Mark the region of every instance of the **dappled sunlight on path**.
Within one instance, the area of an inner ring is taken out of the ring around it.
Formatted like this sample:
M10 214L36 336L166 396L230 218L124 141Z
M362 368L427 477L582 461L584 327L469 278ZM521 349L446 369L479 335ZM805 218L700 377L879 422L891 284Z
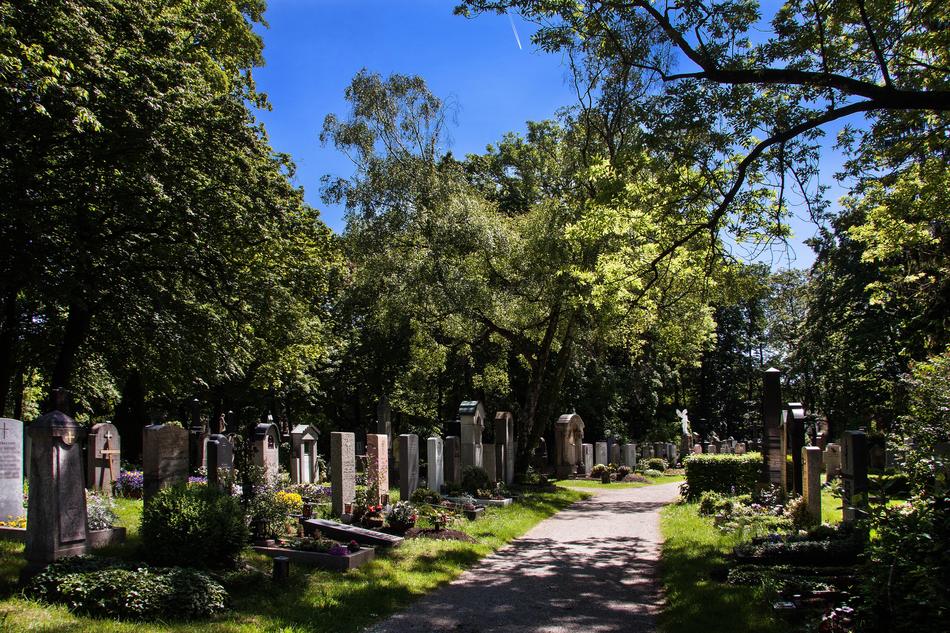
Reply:
M525 535L485 559L450 584L426 596L403 612L369 629L373 633L397 633L422 631L467 633L488 632L545 633L580 631L595 633L654 631L661 600L656 567L660 550L659 510L678 495L678 482L640 488L598 491L595 497L576 504L537 525Z

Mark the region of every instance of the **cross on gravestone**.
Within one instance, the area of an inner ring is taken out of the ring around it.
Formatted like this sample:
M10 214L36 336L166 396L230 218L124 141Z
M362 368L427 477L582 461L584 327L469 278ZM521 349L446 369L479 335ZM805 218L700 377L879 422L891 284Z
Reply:
M23 423L18 420L6 418L0 418L0 432L3 436L0 440L0 520L6 521L8 517L15 519L24 515L23 501L24 443Z

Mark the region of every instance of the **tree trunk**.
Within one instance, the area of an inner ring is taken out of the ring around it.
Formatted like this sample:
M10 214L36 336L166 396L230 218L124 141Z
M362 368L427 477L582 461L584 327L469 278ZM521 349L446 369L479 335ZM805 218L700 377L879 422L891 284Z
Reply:
M51 375L50 386L52 397L53 389L60 388L68 389L74 376L77 355L88 333L91 320L91 311L85 306L73 303L70 307L66 324L56 363Z
M5 413L10 385L16 360L15 348L19 326L17 316L17 289L11 287L4 297L2 309L2 322L0 322L0 414Z

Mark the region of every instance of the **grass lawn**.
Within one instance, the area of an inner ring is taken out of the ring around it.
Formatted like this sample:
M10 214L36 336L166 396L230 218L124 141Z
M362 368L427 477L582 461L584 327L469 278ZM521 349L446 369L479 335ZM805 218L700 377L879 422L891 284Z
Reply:
M342 574L294 565L289 584L278 587L271 586L269 581L238 590L231 589L232 611L217 620L191 623L141 623L91 619L74 615L63 606L50 606L19 596L15 584L22 562L22 544L0 541L0 631L86 632L105 633L188 632L217 633L269 631L274 633L341 632L356 631L408 605L411 601L453 579L466 568L512 539L521 535L537 523L587 495L580 491L561 489L555 492L526 494L522 502L508 507L487 509L483 518L455 526L477 539L477 544L413 538L392 551L377 551L377 559L362 568ZM130 557L140 544L137 531L142 502L121 500L119 511L121 522L129 528L129 543L110 553ZM250 553L245 556L250 563L269 573L271 562L267 557Z
M742 541L740 535L723 533L713 527L711 518L697 516L697 503L666 506L661 514L661 527L665 541L662 549L661 576L666 593L667 605L660 619L660 629L665 633L736 633L783 633L790 630L787 625L773 617L761 589L743 586L734 586L710 580L710 571L724 562L724 555Z
M685 481L684 475L664 475L656 478L648 478L649 482L612 482L608 484L604 484L594 480L560 480L554 483L558 486L576 489L612 489L635 488L652 485Z

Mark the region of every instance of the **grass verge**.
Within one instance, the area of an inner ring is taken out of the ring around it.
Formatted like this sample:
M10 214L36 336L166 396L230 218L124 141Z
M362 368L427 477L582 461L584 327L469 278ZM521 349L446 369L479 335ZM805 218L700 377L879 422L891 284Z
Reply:
M378 558L365 567L342 574L294 565L289 583L279 587L271 586L269 582L231 591L233 609L226 616L207 622L142 623L92 619L74 615L63 606L49 606L19 595L14 586L22 561L22 544L0 541L0 587L4 591L0 603L0 631L120 633L184 632L205 633L253 633L264 631L276 633L331 632L346 633L359 630L404 607L422 595L453 579L484 556L524 533L536 524L587 495L580 491L561 489L554 492L526 494L522 502L508 507L487 509L484 518L454 526L477 539L476 544L413 538L389 552L378 552ZM129 557L138 543L137 528L142 502L127 502L119 509L120 519L130 529L130 542L122 554ZM263 570L270 571L270 558L249 553L246 560Z
M661 513L661 528L665 540L661 557L661 577L665 589L667 603L659 621L662 633L694 633L700 630L704 633L785 633L791 629L772 615L762 589L721 583L710 579L710 571L725 563L725 554L742 541L741 535L722 533L712 525L712 519L698 516L698 503L668 505Z

